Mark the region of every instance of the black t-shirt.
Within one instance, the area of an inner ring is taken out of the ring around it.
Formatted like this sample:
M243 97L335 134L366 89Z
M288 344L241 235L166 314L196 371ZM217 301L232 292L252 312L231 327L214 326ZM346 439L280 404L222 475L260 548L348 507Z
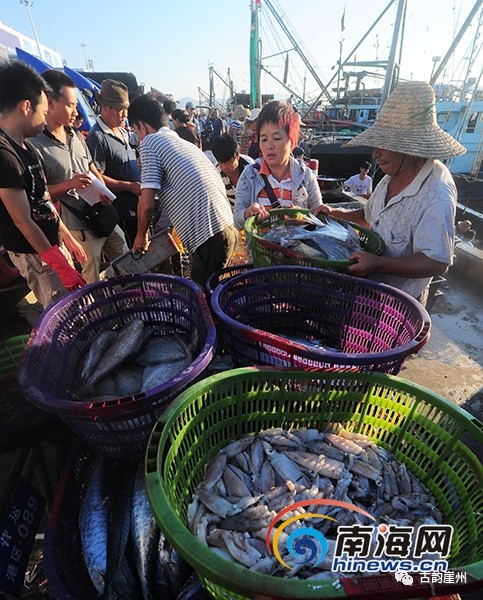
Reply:
M26 149L20 146L0 130L0 189L4 188L21 189L25 190L31 209L31 217L43 232L51 244L55 245L59 243L59 224L58 217L48 197L45 177L34 150L30 147ZM19 253L35 253L34 249L15 225L0 196L0 239L5 249Z

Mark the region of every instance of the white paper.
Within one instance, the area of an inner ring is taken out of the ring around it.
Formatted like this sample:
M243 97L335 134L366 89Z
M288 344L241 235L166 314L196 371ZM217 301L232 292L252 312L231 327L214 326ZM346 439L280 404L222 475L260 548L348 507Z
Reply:
M116 197L114 193L110 190L95 176L91 175L91 184L85 188L81 189L82 190L77 189L77 192L80 197L91 206L99 202L102 196L107 196L110 200L114 200Z

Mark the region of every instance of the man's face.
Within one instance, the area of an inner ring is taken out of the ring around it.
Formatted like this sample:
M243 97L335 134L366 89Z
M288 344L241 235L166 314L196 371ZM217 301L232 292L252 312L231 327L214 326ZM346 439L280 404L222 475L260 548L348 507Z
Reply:
M127 108L117 108L110 106L102 105L101 110L101 115L102 119L106 124L111 129L124 126L128 111Z
M77 98L75 88L66 86L61 87L61 96L57 99L49 98L49 113L47 118L49 125L60 126L58 125L73 126L76 118L78 114L77 109Z
M26 127L26 132L25 130L26 137L34 137L39 135L43 130L46 124L46 118L49 106L47 97L44 92L42 92L38 103L34 110L30 107L27 112Z
M407 155L397 152L389 150L377 148L374 148L372 155L377 161L379 167L384 174L392 176L396 175L400 172Z
M237 154L237 155L226 162L219 162L219 165L222 171L229 177L234 174L238 170L239 160L239 154Z

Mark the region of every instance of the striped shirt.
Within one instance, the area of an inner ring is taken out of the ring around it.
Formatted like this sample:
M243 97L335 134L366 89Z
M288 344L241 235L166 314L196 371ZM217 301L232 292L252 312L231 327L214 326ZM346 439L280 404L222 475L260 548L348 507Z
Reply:
M225 187L226 194L232 208L233 209L235 203L236 187L231 181L229 177L220 167L218 163L216 163L216 167L220 174ZM241 174L246 166L254 163L254 160L249 157L250 156L240 155L238 166L239 176Z
M266 175L269 183L273 190L276 197L278 198L281 208L290 208L294 206L292 198L292 185L291 174L284 180L279 181L274 177L265 161L262 161L261 167L259 171L261 175ZM259 204L270 207L272 203L266 192L265 188L262 188L258 194Z
M223 183L216 169L199 148L179 137L175 132L163 127L159 132L145 136L140 147L141 169L141 188L160 190L160 201L187 251L192 253L207 240L233 223L232 212L225 191Z

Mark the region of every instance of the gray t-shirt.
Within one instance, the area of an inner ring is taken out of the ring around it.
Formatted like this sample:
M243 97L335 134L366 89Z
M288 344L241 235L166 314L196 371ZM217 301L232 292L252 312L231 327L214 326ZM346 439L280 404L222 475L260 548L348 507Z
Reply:
M38 136L29 140L38 151L48 184L57 184L72 178L76 172L83 173L89 171L92 160L89 150L81 134L70 128L66 128L68 137L68 144L64 144L52 135L47 129ZM67 228L73 230L87 230L87 226L63 204L67 204L81 211L86 205L85 201L81 199L75 189L71 189L60 197L61 202L60 215Z

